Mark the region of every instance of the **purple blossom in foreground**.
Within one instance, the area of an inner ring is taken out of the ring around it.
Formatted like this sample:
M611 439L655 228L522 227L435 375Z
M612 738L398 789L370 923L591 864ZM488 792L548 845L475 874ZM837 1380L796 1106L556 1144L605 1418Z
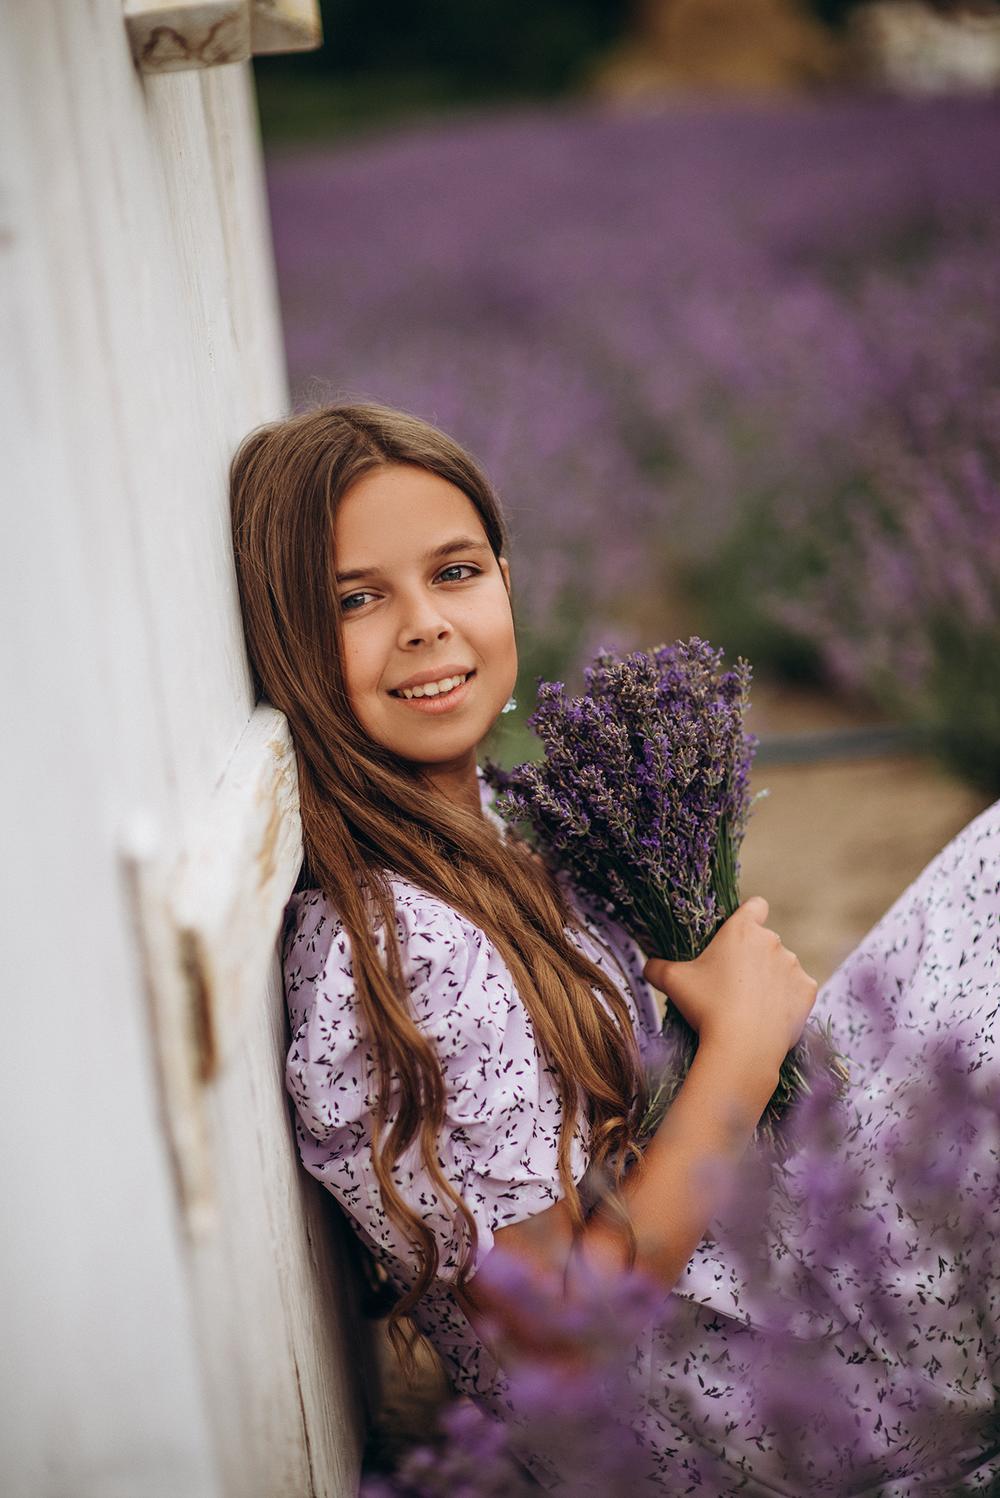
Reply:
M629 1350L651 1321L667 1326L672 1317L664 1288L644 1272L600 1272L581 1261L574 1272L575 1293L570 1300L554 1295L518 1257L496 1248L481 1266L476 1280L494 1296L518 1308L519 1317L530 1319L540 1345L567 1344L584 1356L574 1369L517 1350L505 1341L496 1322L490 1329L507 1371L510 1419L502 1424L467 1402L455 1402L444 1411L439 1444L412 1451L392 1478L370 1478L362 1488L363 1498L447 1498L459 1493L477 1498L538 1492L521 1463L563 1485L558 1491L577 1494L610 1495L641 1492L647 1463L628 1423L635 1401L628 1379Z
M510 1451L510 1432L468 1400L454 1401L441 1414L441 1440L437 1447L417 1447L406 1456L397 1472L390 1477L368 1477L361 1489L362 1498L501 1498L529 1491L523 1472Z
M483 775L498 792L495 808L510 821L529 824L536 848L608 908L648 954L679 962L695 958L739 903L739 853L750 810L750 769L757 738L744 729L752 669L744 659L724 671L721 652L694 636L688 641L628 654L624 659L604 650L584 672L586 692L568 700L562 683L540 683L537 707L528 721L544 745L544 759L505 771L488 761ZM814 1023L783 1064L777 1089L759 1125L759 1134L781 1142L775 1127L794 1098L806 1090L819 1059L842 1084L847 1076L827 1037ZM643 1128L652 1131L683 1081L698 1045L694 1030L668 1005L658 1077Z
M730 1257L753 1296L756 1315L737 1389L720 1366L717 1385L698 1397L719 1402L723 1430L740 1420L759 1432L760 1459L745 1476L765 1478L776 1451L799 1492L841 1496L869 1489L905 1498L951 1498L956 1491L989 1492L990 1475L967 1488L955 1486L955 1459L965 1417L935 1383L950 1355L946 1336L915 1351L912 1325L900 1309L899 1259L886 1253L885 1235L873 1232L865 1170L843 1145L853 1126L851 1110L827 1079L821 1079L790 1115L794 1152L773 1172L764 1152L751 1151L733 1180L719 1223ZM495 1248L478 1271L491 1292L531 1321L540 1345L571 1344L584 1355L574 1371L506 1344L495 1321L491 1335L508 1377L509 1418L501 1423L465 1401L447 1407L436 1442L409 1453L397 1475L367 1480L362 1498L521 1498L538 1491L525 1468L563 1498L678 1498L690 1490L735 1495L742 1487L724 1447L706 1431L695 1469L689 1453L667 1477L653 1475L640 1418L646 1401L657 1393L636 1376L635 1345L652 1334L664 1369L696 1354L704 1329L681 1294L672 1294L644 1271L573 1269L567 1294L556 1293L520 1258ZM997 1192L995 1163L1000 1145L1000 1100L995 1073L977 1069L946 1036L920 1052L921 1073L898 1115L906 1126L886 1130L881 1167L892 1181L899 1233L934 1242L938 1266L948 1263L948 1304L959 1307L966 1334L988 1348L998 1337L990 1293ZM855 1337L821 1286L832 1263L844 1284L856 1283L868 1326L879 1328L878 1339ZM680 1429L698 1416L687 1385L658 1408ZM873 983L867 999L876 1026L892 1011L894 994ZM985 1448L1000 1434L1000 1419L979 1419L974 1427ZM925 1292L932 1302L940 1287L929 1281Z

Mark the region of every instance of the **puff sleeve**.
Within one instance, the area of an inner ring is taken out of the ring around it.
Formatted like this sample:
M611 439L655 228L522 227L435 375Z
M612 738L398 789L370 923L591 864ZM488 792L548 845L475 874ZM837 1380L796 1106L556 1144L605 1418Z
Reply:
M537 1214L563 1196L557 1165L562 1110L551 1072L536 1044L532 1024L502 957L484 933L442 902L400 879L393 879L398 937L414 1020L437 1050L446 1086L446 1116L436 1144L441 1171L470 1210L479 1232L472 1273L490 1250L498 1228ZM384 1209L372 1162L371 1122L377 1082L372 1043L355 1001L350 936L319 891L302 891L290 903L283 957L286 996L292 1031L284 1078L296 1109L296 1133L302 1164L340 1201L362 1238L397 1262L401 1278L412 1279L418 1266L414 1247ZM433 1232L439 1251L438 1278L454 1283L464 1254L466 1232L461 1214L428 1177L415 1140L393 1168L393 1179L402 1197ZM570 1163L576 1182L584 1175L588 1160L586 1123L577 1117ZM377 938L384 955L384 931ZM390 1100L388 1124L396 1111Z

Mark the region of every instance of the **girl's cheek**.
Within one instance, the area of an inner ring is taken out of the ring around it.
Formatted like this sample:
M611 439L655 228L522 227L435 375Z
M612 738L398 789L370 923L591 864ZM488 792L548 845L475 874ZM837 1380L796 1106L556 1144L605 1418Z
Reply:
M363 652L359 651L356 642L352 642L352 646L345 651L343 666L347 693L353 707L357 712L359 694L363 693L371 673Z

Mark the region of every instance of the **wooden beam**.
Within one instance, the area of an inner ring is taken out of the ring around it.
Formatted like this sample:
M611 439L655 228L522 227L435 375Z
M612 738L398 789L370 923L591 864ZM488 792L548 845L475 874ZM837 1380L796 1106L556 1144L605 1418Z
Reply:
M250 0L124 0L124 17L134 60L142 72L159 73L209 67L248 60L251 50L251 21Z
M301 865L301 828L295 755L285 717L271 706L257 706L199 822L179 849L157 820L138 810L121 837L120 854L141 953L174 1170L189 1232L198 1237L214 1230L215 1201L205 1109L205 1088L215 1080L257 1022L277 956L282 914Z
M251 46L254 54L268 54L318 49L323 43L322 23L317 0L252 0L251 14L252 22Z
M210 1078L241 1039L244 1019L251 1006L259 1004L275 954L282 914L301 865L302 851L295 755L285 717L270 706L257 707L222 778L195 838L191 840L175 871L170 897L181 963L198 1026L202 1076Z

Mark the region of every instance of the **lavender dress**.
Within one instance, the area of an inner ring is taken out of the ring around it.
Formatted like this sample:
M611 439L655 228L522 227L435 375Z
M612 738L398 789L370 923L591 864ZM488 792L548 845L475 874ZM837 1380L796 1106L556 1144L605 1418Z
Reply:
M997 1067L997 1015L1000 1008L1000 801L973 822L935 858L821 990L814 1013L829 1017L852 1066L850 1131L843 1147L863 1173L866 1211L876 1223L880 1285L904 1310L905 1333L873 1313L869 1263L865 1277L781 1242L775 1255L786 1294L823 1306L801 1333L834 1341L845 1365L854 1366L852 1460L832 1448L809 1479L809 1492L908 1496L917 1472L940 1471L940 1494L998 1491L1000 1438L995 1413L1000 1348L972 1325L963 1307L957 1267L941 1256L933 1225L900 1218L883 1164L885 1130L905 1120L907 1089L921 1086L923 1056L945 1032L966 1042L970 1067ZM487 936L449 906L400 878L393 878L399 940L416 1020L437 1048L449 1092L439 1148L443 1169L473 1213L478 1230L477 1268L501 1226L531 1217L561 1197L556 1165L561 1107L508 968ZM753 1376L762 1356L753 1290L719 1230L694 1255L676 1289L688 1318L683 1357L666 1327L650 1326L636 1347L629 1371L635 1435L644 1452L649 1493L803 1494L802 1477L789 1473L782 1450L754 1403ZM292 1036L286 1071L302 1164L342 1203L353 1229L401 1289L413 1282L415 1265L411 1247L383 1210L371 1161L369 1127L374 1060L354 1000L349 936L319 890L295 893L285 914L284 973ZM395 1184L436 1235L440 1275L412 1315L443 1359L454 1388L500 1419L512 1419L505 1376L463 1313L450 1288L461 1257L458 1230L420 1166L415 1147L396 1165ZM642 976L644 956L620 926L560 876L582 929L568 934L615 981L630 1007L641 1051L660 1028L656 999ZM882 1400L909 1378L955 1419L943 1458L927 1448L920 1429L882 1419ZM993 1239L1000 1246L996 1136L964 1142L958 1188L979 1194L993 1214ZM587 1127L578 1121L572 1155L574 1177L586 1192ZM559 1477L545 1455L525 1460L543 1486L560 1489ZM893 1001L880 1017L866 1001L874 981ZM995 1327L1000 1285L987 1285L988 1325ZM482 777L483 812L502 829Z

